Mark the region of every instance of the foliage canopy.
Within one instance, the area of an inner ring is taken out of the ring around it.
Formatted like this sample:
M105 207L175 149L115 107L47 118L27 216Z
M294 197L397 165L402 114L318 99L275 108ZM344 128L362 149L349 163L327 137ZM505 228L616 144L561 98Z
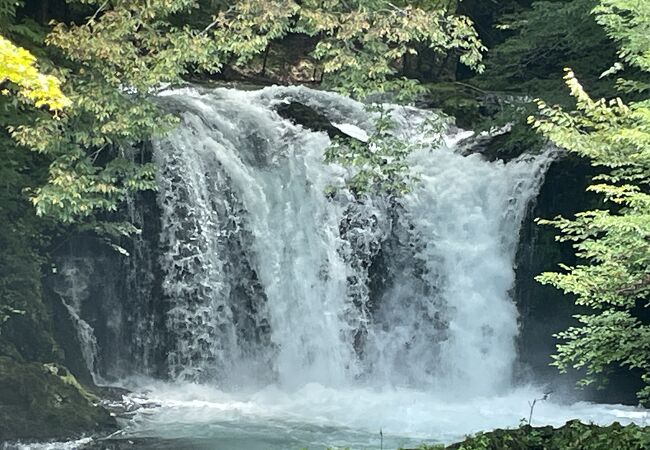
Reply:
M0 21L7 24L8 36L34 48L52 74L44 77L35 71L33 56L2 38L3 60L16 55L32 71L19 80L9 64L0 78L16 82L22 96L33 100L37 107L48 103L56 113L64 106L69 106L56 122L45 114L20 109L18 120L12 119L1 124L20 146L39 152L49 160L49 177L46 184L33 187L30 197L39 215L50 215L65 223L92 220L100 212L117 210L126 197L139 190L153 189L153 168L148 164L134 163L141 145L154 135L166 132L175 124L175 118L159 110L153 95L168 83L180 83L198 73L216 74L227 64L243 64L266 49L272 41L294 34L308 35L317 41L312 54L325 74L327 86L360 96L371 92L398 88L415 90L414 82L397 77L399 62L406 53L417 53L417 46L425 45L440 53L457 52L463 63L480 71L482 47L470 20L455 13L454 2L438 1L431 2L345 1L240 0L233 2L198 0L68 0L74 15L56 18L47 25L40 25L21 16L15 1L1 0ZM61 79L63 94L56 79Z

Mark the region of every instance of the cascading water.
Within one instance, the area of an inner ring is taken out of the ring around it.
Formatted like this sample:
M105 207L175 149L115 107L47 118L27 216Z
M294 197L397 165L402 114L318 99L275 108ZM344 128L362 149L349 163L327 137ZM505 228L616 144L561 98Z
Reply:
M380 357L377 366L383 370L387 378L411 379L418 386L433 385L455 397L495 394L509 388L515 355L514 343L517 332L517 312L509 294L514 282L513 263L517 246L519 230L528 202L535 197L550 159L550 153L525 158L506 164L501 162L487 163L478 155L463 157L453 152L454 145L432 151L422 151L412 156L412 163L420 171L420 181L403 202L405 219L410 224L407 243L416 250L394 260L388 255L389 272L395 274L396 280L378 299L377 329L372 340Z
M82 306L83 300L88 296L87 292L90 280L90 274L88 268L72 260L68 260L63 262L58 279L59 282L55 289L68 313L72 322L75 327L82 357L95 383L102 381L96 372L96 365L98 353L97 340L93 329L89 323L82 318Z
M324 196L334 171L322 163L322 151L329 142L325 136L300 130L278 118L273 111L249 95L235 91L223 91L204 95L194 95L188 92L172 96L188 110L183 115L186 125L167 139L156 144L156 161L160 169L161 202L163 213L163 269L166 273L164 287L172 305L168 325L175 343L169 359L171 375L196 380L205 380L204 374L221 383L252 376L258 382L272 381L274 372L283 383L311 381L342 383L355 371L354 352L341 319L354 307L346 299L346 281L348 269L336 252L339 245L338 227L344 209ZM253 298L233 292L234 283L258 287ZM241 264L250 269L242 273Z
M330 185L339 184L344 170L323 163L323 152L330 142L324 134L305 130L277 116L272 104L295 96L337 121L368 127L369 117L361 105L331 94L298 89L271 88L254 93L222 89L203 93L191 90L168 92L166 101L182 112L183 127L154 146L163 215L163 269L166 274L164 289L172 304L167 322L175 344L169 356L171 376L192 380L228 382L252 376L262 383L272 381L299 386L312 381L332 386L353 383L358 376L416 386L437 385L447 391L461 385L464 393L491 394L509 385L518 315L508 293L514 281L513 260L525 208L540 186L549 155L531 156L508 164L484 162L478 155L465 157L454 153L454 144L417 151L412 157L412 167L419 179L411 193L398 202L406 227L399 231L387 202L375 197L357 203L345 192L329 199L325 192ZM394 239L410 244L405 248L394 248L404 259L396 266L387 247L382 253L394 282L374 300L367 291L350 295L350 280L361 286L367 278L368 265L351 263L345 252L370 261L383 242ZM403 140L422 139L419 130L428 113L411 108L398 108L393 113ZM256 286L257 296L233 298L233 285L248 273L247 285ZM233 260L246 265L248 271L233 270ZM363 345L354 342L359 333L365 334ZM349 221L352 206L358 220ZM375 315L367 308L373 302Z
M322 155L331 142L325 133L312 131L282 118L275 109L282 102L296 101L313 109L343 130L362 138L372 131L372 116L362 104L338 95L306 89L273 87L257 91L181 89L164 92L160 101L182 118L179 128L154 144L161 226L159 263L162 274L163 324L152 319L134 330L134 351L147 355L166 353L163 365L170 381L136 380L134 389L147 388L149 400L161 406L128 424L124 436L172 439L176 448L276 449L337 446L378 448L376 432L383 427L386 447L412 444L422 440L447 441L480 429L516 425L528 412L527 402L540 394L535 388L513 388L512 373L516 356L517 310L509 294L514 282L514 261L521 223L553 157L552 152L523 156L509 163L485 161L481 156L456 153L457 142L469 134L450 130L441 142L423 133L423 123L435 115L415 108L395 107L392 113L401 141L424 144L408 158L414 181L411 192L399 198L377 195L357 199L343 188L332 194L331 186L342 186L349 169L324 162ZM631 413L580 405L563 408L549 403L538 407L539 422L557 423L577 415L591 420L618 415L629 419Z

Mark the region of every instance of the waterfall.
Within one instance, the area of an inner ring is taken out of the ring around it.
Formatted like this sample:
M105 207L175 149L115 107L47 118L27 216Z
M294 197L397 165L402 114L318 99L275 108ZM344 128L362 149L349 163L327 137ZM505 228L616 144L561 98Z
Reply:
M160 261L166 305L167 363L169 375L175 379L215 383L224 389L273 383L288 387L316 383L328 386L345 386L357 383L384 383L473 395L494 394L510 386L517 331L517 311L509 294L514 282L514 261L519 229L529 202L535 197L552 156L548 153L524 156L508 163L484 161L479 155L464 156L455 152L456 142L466 134L448 131L445 141L413 152L409 161L414 181L412 190L402 198L372 196L356 199L344 189L329 196L329 186L340 186L349 169L323 162L323 154L330 142L326 134L312 131L281 118L273 108L281 102L296 100L314 109L342 128L371 133L372 117L360 103L334 94L298 87L286 88L272 87L257 91L181 89L164 92L161 101L181 116L181 126L154 145L162 224ZM392 114L398 124L397 133L407 142L423 141L422 124L435 114L413 108L396 107Z
M91 326L82 316L82 305L84 300L88 298L88 293L92 269L85 265L81 264L74 260L65 260L62 264L57 284L54 289L66 309L75 328L82 358L92 377L94 382L102 382L101 378L97 373L96 367L98 355L98 345L94 330Z
M346 97L302 87L271 87L255 91L197 88L172 89L160 94L161 105L179 116L179 127L151 144L159 190L131 198L122 213L143 231L130 241L120 242L131 256L116 253L106 242L87 235L73 240L56 254L52 289L63 302L77 330L82 356L96 380L128 387L122 407L132 416L120 433L107 441L128 439L159 447L268 449L331 448L413 448L423 443L448 443L480 430L513 427L530 413L529 401L543 396L543 387L513 382L519 319L513 292L520 227L555 155L552 149L506 161L488 161L476 152L483 140L448 123L437 134L424 131L428 123L442 120L435 112L388 104L397 139L413 148L406 162L411 189L399 197L380 192L357 196L345 188L345 182L357 169L324 162L324 154L331 144L328 134L344 133L362 141L372 136L375 110ZM647 421L648 412L618 405L572 403L564 396L536 403L534 424L560 425L573 418L603 424ZM296 103L313 124L289 110Z
M277 375L285 383L303 381L342 382L355 371L354 350L347 339L342 317L353 307L345 296L348 270L337 251L340 239L337 233L344 207L328 200L324 193L336 172L322 162L322 151L329 144L326 136L305 131L282 120L262 99L243 92L220 90L204 95L189 91L169 95L187 110L182 114L184 124L176 133L155 145L163 223L163 269L166 274L164 288L172 305L168 326L174 335L175 347L169 358L172 375L197 379L216 377L221 380L239 380L253 371L267 378L256 381L270 381Z

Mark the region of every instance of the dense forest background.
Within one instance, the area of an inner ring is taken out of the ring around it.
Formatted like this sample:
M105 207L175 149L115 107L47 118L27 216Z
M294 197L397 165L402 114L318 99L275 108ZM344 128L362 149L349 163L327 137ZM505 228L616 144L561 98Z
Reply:
M363 98L377 92L388 92L397 100L442 109L466 129L487 130L513 125L485 151L489 158L508 159L552 142L568 151L578 170L566 173L591 191L566 211L572 216L541 223L559 228L559 253L571 260L557 272L545 273L538 280L566 292L565 302L575 301L578 320L560 334L555 363L561 370L580 368L581 384L590 385L622 371L639 380L639 400L646 402L650 393L650 329L646 309L650 286L650 100L650 4L641 0L492 0L385 1L381 0L316 1L124 0L0 0L0 221L0 404L0 438L63 436L92 428L112 428L114 420L93 404L99 394L88 377L60 347L61 314L44 293L43 280L52 273L50 254L78 233L90 234L119 252L128 236L140 232L124 218L125 201L140 192L155 190L154 169L149 161L148 140L173 128L178 119L160 109L153 95L170 84L240 81L258 84L306 84ZM388 146L385 154L396 156L401 149ZM386 187L381 178L363 181ZM399 170L385 176L400 176Z

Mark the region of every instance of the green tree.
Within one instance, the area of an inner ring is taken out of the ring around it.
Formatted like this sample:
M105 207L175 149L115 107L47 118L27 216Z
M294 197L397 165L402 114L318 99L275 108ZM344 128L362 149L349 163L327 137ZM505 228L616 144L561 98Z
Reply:
M650 324L639 319L639 313L649 306L650 290L650 99L646 98L626 105L619 98L595 100L590 97L571 71L567 70L565 80L575 101L576 110L571 112L539 102L540 117L531 120L535 128L556 144L578 155L586 157L603 172L588 189L603 195L610 208L581 212L573 219L560 218L541 222L556 226L561 232L559 240L572 242L581 263L575 266L562 266L560 272L542 274L537 278L540 282L552 285L575 296L577 304L587 308L587 312L577 315L578 325L558 334L560 341L554 363L563 371L570 367L584 370L583 385L591 384L605 375L612 367L619 366L640 370L646 387L637 394L642 401L650 401ZM620 60L611 72L625 67L648 73L650 68L650 3L630 0L601 0L593 12L597 21L618 46ZM647 83L619 79L619 85L626 91L647 92Z
M616 56L616 47L590 13L599 0L546 0L533 2L529 8L518 8L499 17L497 27L501 33L506 33L510 36L491 49L486 60L486 73L475 80L482 86L489 89L519 92L535 96L543 95L548 101L561 102L569 106L571 102L561 82L562 68L571 67L588 87L598 95L602 95L613 87L609 79L599 79L600 74L607 69Z
M21 98L33 104L37 107L46 106L52 111L57 112L70 105L70 100L65 97L60 89L60 81L51 75L44 75L37 70L36 63L36 58L28 51L15 45L0 35L0 85L6 82L17 87L17 91ZM11 93L12 89L5 88L0 93L7 96Z
M134 148L157 133L161 133L173 124L173 118L161 112L150 98L153 91L162 83L179 81L190 64L198 64L210 71L215 66L208 56L214 49L206 35L184 27L174 27L170 21L172 16L190 7L193 2L179 0L142 2L130 1L101 2L97 1L71 2L94 6L78 24L57 23L47 34L48 54L56 67L55 74L64 81L64 89L73 106L56 122L38 115L30 122L8 128L12 136L22 147L39 152L49 160L49 177L46 185L34 187L31 198L39 215L50 215L65 223L92 219L100 211L116 211L127 196L136 191L153 188L153 167L148 164L133 164Z
M397 77L400 59L424 43L439 52L457 52L462 62L479 70L482 49L470 20L454 13L455 2L421 2L424 7L410 2L329 0L325 1L258 0L240 0L233 2L186 0L69 0L77 14L39 31L46 33L45 48L37 39L30 42L41 54L39 60L46 62L54 76L63 81L63 91L72 104L57 122L38 114L18 125L4 124L18 145L41 153L50 161L48 182L31 190L31 198L38 214L52 216L65 223L93 220L98 212L117 210L125 198L135 191L154 188L152 165L132 162L142 143L174 126L175 118L159 109L152 95L167 83L179 83L197 73L216 73L226 64L243 64L266 49L269 43L291 34L304 34L318 39L313 55L327 75L327 86L360 96L370 92L399 88L404 92L414 93L416 83ZM16 29L16 9L8 8L7 16ZM213 16L204 14L212 8Z
M395 133L395 123L391 117L392 109L383 105L376 105L366 109L376 115L373 132L369 136L366 143L355 139L336 139L325 152L325 162L334 162L351 169L351 173L345 181L345 186L358 198L368 194L386 194L398 197L410 191L413 180L417 178L417 174L413 174L407 159L410 154L419 149L430 149L441 143L444 131L450 120L445 116L431 116L420 125L422 135L427 137L423 142L406 142ZM335 190L339 186L331 186Z
M154 95L167 84L181 83L196 74L216 74L226 65L246 64L273 42L292 34L304 34L318 41L313 56L327 75L327 86L360 96L370 92L399 88L415 93L415 83L397 77L400 59L425 44L439 53L456 52L464 63L479 70L482 49L469 19L455 14L455 2L357 1L240 0L236 1L199 0L66 0L67 10L50 20L41 16L47 1L0 0L0 87L4 95L0 95L0 146L2 150L0 212L5 220L6 249L13 249L0 264L9 274L11 263L25 258L33 262L24 281L36 286L42 248L37 238L48 220L39 221L26 206L26 200L35 205L35 213L65 224L80 224L101 233L126 234L136 231L131 225L117 222L109 215L120 208L126 198L139 190L155 189L153 165L137 161L144 142L175 127L178 119L159 108ZM0 282L0 293L13 314L25 305L6 300L15 296L17 284L4 274Z
M290 33L315 37L318 41L312 54L324 73L326 86L359 97L374 92L412 88L413 81L398 77L400 65L407 54L416 54L423 45L441 54L457 52L462 63L480 71L483 48L471 21L467 17L456 14L456 1L440 0L426 2L373 0L306 0L299 2L284 0L263 1L239 0L217 16L214 35L220 46L237 57L239 63L246 63L253 55L263 52L272 40L283 37Z

